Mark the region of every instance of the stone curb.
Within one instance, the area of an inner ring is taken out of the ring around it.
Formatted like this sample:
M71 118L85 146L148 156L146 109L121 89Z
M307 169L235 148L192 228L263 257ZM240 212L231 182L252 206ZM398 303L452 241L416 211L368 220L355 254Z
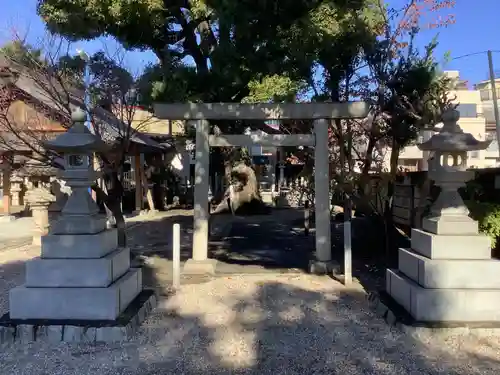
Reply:
M371 292L366 295L368 303L377 316L383 319L390 326L407 334L414 336L425 336L434 335L445 336L468 335L472 335L484 337L487 336L496 336L500 335L500 328L465 327L436 327L414 326L403 323L400 318L397 317L389 307L381 301L378 292Z
M127 325L106 326L100 327L65 325L40 325L22 324L15 326L0 326L0 345L24 344L36 342L47 342L52 344L56 344L62 342L72 342L97 343L102 342L109 343L126 341L134 337L139 328L149 314L157 305L157 296L153 293L143 304L134 316L130 320Z

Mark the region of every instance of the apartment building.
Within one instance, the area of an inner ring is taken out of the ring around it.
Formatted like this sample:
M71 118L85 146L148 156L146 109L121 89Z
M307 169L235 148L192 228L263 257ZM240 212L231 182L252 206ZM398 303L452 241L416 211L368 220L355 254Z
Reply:
M469 89L464 81L461 80L458 71L446 71L445 73L456 82L453 89L449 94L458 104L457 110L461 113L459 123L464 132L470 133L479 140L483 140L490 139L491 135L487 133L486 120L484 114L483 102L481 99L481 92L478 88ZM427 165L428 153L418 149L417 145L413 145L405 148L401 153L399 159L399 167L412 171L423 170L427 170ZM498 153L498 144L496 153L492 152L490 145L490 150L469 152L467 164L472 168L480 168L493 167L497 165ZM435 132L425 129L419 137L416 143L421 143L429 139ZM388 163L390 158L390 152L386 152L385 162Z
M490 81L489 79L480 82L475 85L475 89L479 91L483 114L486 124L486 139L493 140L485 153L486 161L487 166L498 166L500 163L499 147L496 134L496 126L494 112L493 95ZM496 86L497 98L500 98L500 78L495 80Z

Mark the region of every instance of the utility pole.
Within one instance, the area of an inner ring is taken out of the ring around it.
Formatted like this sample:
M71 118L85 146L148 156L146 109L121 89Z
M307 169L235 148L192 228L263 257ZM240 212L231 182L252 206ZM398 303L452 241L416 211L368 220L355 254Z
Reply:
M494 113L495 123L496 136L497 144L500 144L500 118L497 99L497 95L495 77L493 63L492 55L492 51L488 49L487 54L488 54L489 72L490 83L492 91L492 96ZM499 151L500 153L500 146Z

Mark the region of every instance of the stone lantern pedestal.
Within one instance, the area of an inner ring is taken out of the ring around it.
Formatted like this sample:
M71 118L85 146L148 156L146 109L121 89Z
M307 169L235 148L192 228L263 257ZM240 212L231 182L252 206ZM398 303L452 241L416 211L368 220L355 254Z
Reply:
M57 341L113 341L127 338L143 320L156 301L152 291L142 291L142 274L140 268L130 268L130 249L117 247L117 229L106 229L106 216L100 214L97 206L88 191L90 185L97 177L89 158L92 153L105 151L108 147L101 139L91 133L84 125L85 115L80 111L73 114L74 125L65 133L46 143L46 147L64 155L65 168L60 176L72 190L58 220L51 225L49 233L41 236L41 256L26 263L26 280L24 285L11 289L9 298L10 306L9 315L0 320L0 328L7 330L14 327L13 336L23 339L39 340L48 337ZM46 231L45 221L48 204L55 199L51 194L42 194L41 189L35 189L31 194L35 216L39 221L41 230ZM0 331L0 338L7 336Z
M51 203L55 201L55 196L53 195L47 190L43 188L36 188L29 191L26 195L26 199L30 206L35 226L35 232L33 235L33 245L40 246L42 236L48 235L49 227L49 212L48 208Z
M411 249L399 249L398 269L388 269L386 276L386 292L418 322L470 325L474 323L500 322L500 261L491 258L491 245L489 237L478 232L478 223L468 216L468 212L457 190L467 181L474 177L474 173L466 170L467 151L484 150L489 143L475 140L471 134L463 133L457 123L459 116L458 111L449 111L443 115L443 129L428 141L419 146L422 150L435 152L429 163L429 176L441 189L441 193L432 208L430 216L423 220L423 229L411 229Z

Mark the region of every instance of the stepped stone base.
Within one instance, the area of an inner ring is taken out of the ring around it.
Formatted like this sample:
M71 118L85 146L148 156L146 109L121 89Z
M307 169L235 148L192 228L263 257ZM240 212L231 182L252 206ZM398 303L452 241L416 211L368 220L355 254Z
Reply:
M108 287L116 280L127 272L130 267L130 250L123 248L115 251L101 258L89 259L60 259L54 258L50 259L38 258L31 260L26 263L26 287L53 287L58 288L65 287L69 288L74 287Z
M316 275L327 275L338 274L340 269L339 265L334 261L330 260L331 261L322 261L315 259L309 261L308 269L309 273Z
M386 291L396 302L406 309L411 316L417 321L432 322L500 322L500 289L426 289L416 283L397 270L388 269L386 275Z
M23 344L36 341L47 342L56 344L60 342L84 342L88 343L107 342L121 342L132 338L148 315L157 306L157 298L152 290L143 290L115 320L42 320L32 319L28 320L12 319L8 313L0 318L0 343L5 345L18 343Z
M422 223L422 227L424 231L440 235L452 235L458 233L465 235L477 235L479 229L478 222L466 216L449 216L445 219L437 217L431 218L424 218Z
M399 271L425 288L460 289L500 289L500 261L495 259L479 259L475 260L461 259L430 259L420 255L409 249L399 249L399 262L398 267Z
M489 237L483 234L465 235L440 235L429 233L419 229L411 229L411 247L413 251L431 259L491 259L491 241Z
M16 220L16 217L12 215L2 214L0 214L0 223L5 223L12 222Z
M142 291L142 278L141 269L132 269L118 279L108 287L102 288L71 288L65 287L59 288L53 287L47 288L19 286L11 290L9 298L10 306L10 318L15 319L64 319L68 318L86 320L114 320L126 309L128 305Z
M481 337L488 337L495 336L500 334L500 322L444 322L438 321L434 322L418 321L412 317L409 313L388 294L383 291L381 292L372 292L367 295L367 300L370 306L379 317L385 320L386 323L407 334L416 335L430 335L451 336L469 334Z
M72 234L56 235L50 234L42 237L41 258L60 258L64 259L87 258L100 258L116 250L118 246L117 233L117 229L107 229L95 234Z
M65 216L61 218L55 222L51 225L51 234L95 234L101 232L107 228L106 224L107 220L107 216L100 214L85 216Z
M210 275L214 275L216 271L217 259L208 259L201 261L195 260L191 258L186 261L183 268L183 275L201 275L205 274Z

